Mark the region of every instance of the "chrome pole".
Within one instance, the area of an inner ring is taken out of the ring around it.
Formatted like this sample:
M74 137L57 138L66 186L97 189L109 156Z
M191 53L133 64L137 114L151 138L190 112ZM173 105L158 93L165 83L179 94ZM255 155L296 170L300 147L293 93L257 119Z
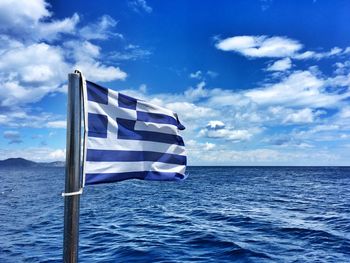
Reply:
M79 191L81 186L81 156L80 152L81 134L81 100L80 75L75 73L68 74L68 92L67 115L67 125L66 148L66 158L65 181L65 193L71 193ZM64 196L64 227L63 262L70 263L76 263L78 260L79 232L79 217L80 195Z

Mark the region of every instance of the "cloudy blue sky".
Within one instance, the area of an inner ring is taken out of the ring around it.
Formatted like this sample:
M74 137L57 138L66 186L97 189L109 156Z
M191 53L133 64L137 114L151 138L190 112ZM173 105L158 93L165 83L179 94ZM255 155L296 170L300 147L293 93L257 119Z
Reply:
M2 0L0 4L0 158L22 157L38 161L64 160L65 154L66 79L68 74L78 67L89 80L139 98L143 98L176 111L187 129L183 132L191 165L349 165L350 155L350 29L349 25L350 1L296 1L258 0L232 1L228 0L216 1L183 0L171 1L133 0L107 1L86 1Z

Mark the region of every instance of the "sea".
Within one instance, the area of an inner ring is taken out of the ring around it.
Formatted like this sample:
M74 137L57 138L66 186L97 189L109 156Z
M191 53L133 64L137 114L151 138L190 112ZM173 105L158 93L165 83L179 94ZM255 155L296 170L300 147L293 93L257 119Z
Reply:
M350 167L188 167L189 178L182 182L158 182L135 180L124 181L119 183L90 186L85 187L81 200L79 262L255 262L350 262ZM51 168L38 167L34 168L0 168L0 262L62 262L63 224L63 198L61 194L64 188L64 168Z

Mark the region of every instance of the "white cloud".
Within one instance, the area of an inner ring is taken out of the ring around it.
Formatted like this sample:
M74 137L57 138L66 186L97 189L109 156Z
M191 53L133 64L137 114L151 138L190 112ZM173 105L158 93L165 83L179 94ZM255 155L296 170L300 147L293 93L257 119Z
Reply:
M216 145L215 144L206 142L204 145L204 150L206 150L206 151L214 149Z
M199 151L203 153L203 151L210 151L216 148L217 145L213 143L208 142L202 143L196 141L192 139L186 141L186 147L188 151L192 153L197 153L195 152ZM189 154L192 155L193 157L193 154Z
M341 53L342 53L343 50L342 49L338 47L336 47L332 48L328 53L328 56L332 56L337 55Z
M89 79L96 81L106 82L116 80L125 80L127 76L127 73L123 71L118 67L112 66L108 66L100 63L99 61L101 48L95 45L88 41L81 42L75 41L69 41L64 44L66 48L70 48L70 56L75 58L76 62L74 68L79 70L84 73L85 77Z
M96 81L106 82L114 80L125 80L127 76L127 73L123 71L118 67L110 66L105 66L98 62L91 63L87 62L81 62L77 64L76 64L75 68L79 69L82 73L83 72L86 77L87 78Z
M47 94L52 92L59 91L62 84L66 79L66 75L70 68L64 56L64 51L59 47L38 41L41 39L50 40L56 38L59 34L73 32L79 20L78 15L74 14L71 18L67 18L62 20L48 21L52 14L48 11L46 2L37 0L31 1L7 1L0 2L0 34L2 42L0 45L0 53L2 57L0 61L0 106L15 107L25 104L36 102L43 98ZM45 22L41 21L45 18Z
M108 55L108 59L116 61L120 61L129 60L134 61L140 59L146 59L152 55L152 53L150 50L144 49L136 45L129 45L122 51L115 51Z
M51 46L43 43L26 46L22 46L4 51L0 63L0 84L0 97L2 106L11 106L35 102L39 100L49 93L55 91L57 91L63 81L65 81L69 67L64 60L61 49L56 47Z
M65 149L56 149L58 150L54 150L50 152L49 153L49 159L55 160L64 161L66 157L66 153Z
M66 18L62 20L53 21L48 23L42 23L38 24L37 29L36 27L35 33L32 33L32 36L39 40L39 39L52 40L56 39L62 34L70 34L74 33L77 25L79 21L79 17L76 13L70 18Z
M223 107L227 106L234 107L247 107L251 102L251 100L247 97L240 93L236 93L228 90L214 89L211 93L208 102L209 105L213 107Z
M134 11L140 13L142 11L146 12L147 13L151 13L153 9L149 6L145 0L129 0L128 4L132 9Z
M236 110L235 114L233 115L233 119L237 120L236 121L236 122L247 123L252 124L252 125L261 123L266 122L270 119L270 116L267 116L265 111L264 113L262 109L252 109L252 107L249 107L245 108L240 111Z
M192 87L186 90L184 94L186 98L192 101L195 101L208 95L208 93L204 88L206 84L204 81L199 82L195 88L192 88Z
M11 38L11 37L8 36L3 34L0 34L0 55L8 50L16 48L19 48L23 46L22 42Z
M314 116L319 114L314 112L309 108L305 108L305 109L298 110L294 112L287 115L286 116L283 121L285 123L313 123L315 118L316 117Z
M350 117L350 107L348 106L343 108L342 108L339 113L339 117L342 119L349 119Z
M296 147L303 148L313 148L314 146L310 144L306 143L301 143L298 145L296 145Z
M66 121L51 121L47 122L47 127L52 128L66 128Z
M309 124L316 123L321 121L321 116L325 114L325 111L308 108L304 108L296 107L290 108L283 106L270 106L265 110L264 108L263 110L266 117L263 121L265 124L270 123L275 125L304 124Z
M0 70L3 72L11 72L13 76L17 76L20 81L27 82L51 83L55 83L62 80L65 76L69 66L65 63L61 49L44 43L38 43L11 49L4 52L0 61Z
M341 87L350 87L350 73L346 74L348 75L337 75L333 77L328 78L327 81L327 85L334 87L340 86Z
M330 123L326 125L325 124L308 127L301 130L294 130L291 134L295 139L302 140L307 140L312 141L317 143L322 142L333 142L332 147L336 148L338 143L334 143L335 142L339 141L348 140L349 138L347 135L349 131L349 127L344 126L340 126Z
M249 140L252 136L251 132L250 132L247 130L235 130L221 129L219 130L208 130L203 134L207 137L212 138L223 138L227 140L234 141L244 141Z
M205 72L200 71L202 70L198 70L189 74L189 78L200 80L204 81L207 77L212 78L212 79L217 77L219 74L216 72L209 70Z
M236 142L249 140L252 136L251 132L247 130L231 130L223 128L223 129L214 130L208 129L202 129L199 134L200 136L210 138L216 138L216 139L220 138L231 141L235 141Z
M147 91L147 85L145 84L141 84L139 87L139 91L143 93L146 93Z
M14 109L10 109L2 113L0 111L0 125L4 127L20 128L23 127L38 128L51 127L48 123L53 123L57 127L60 123L59 119L62 119L62 116L58 116L50 113L45 112L35 113L26 111L26 108L16 108Z
M292 63L290 57L289 59L288 57L283 59L275 61L274 63L268 66L267 71L284 71L290 69L292 67Z
M350 47L348 47L344 49L343 53L345 54L349 54L350 52Z
M208 128L213 129L221 129L225 127L225 124L221 121L213 120L215 121L211 120L213 121L209 121L207 125Z
M1 83L0 90L0 100L1 98L0 106L8 106L6 107L18 106L22 104L33 103L38 101L43 98L46 94L51 92L55 90L55 87L42 86L38 87L22 86L16 81L6 82Z
M228 38L221 40L216 44L216 48L225 51L233 51L241 54L248 57L269 57L274 58L291 56L301 49L302 45L298 41L285 37L269 37L264 35L262 36L237 36Z
M41 64L42 65L34 65L31 67L27 67L23 68L23 73L22 78L23 82L44 82L49 80L52 78L53 78L54 73L52 71L49 65L45 65Z
M192 78L197 79L201 79L202 77L202 73L199 69L198 71L191 73L190 73L189 77Z
M265 139L264 142L266 142L271 145L275 147L291 148L310 148L313 146L312 145L294 138L291 134L285 134L281 135L274 135L269 138Z
M168 108L176 112L185 120L191 120L199 118L206 118L216 116L217 114L213 109L206 107L198 106L192 103L186 102L174 102L164 105Z
M200 130L199 135L203 137L212 138L217 138L215 139L222 138L226 140L235 141L237 141L235 142L248 140L252 137L253 133L247 130L241 130L226 128L224 123L220 121L211 121L207 124L206 128Z
M0 27L0 52L1 56L0 65L0 106L12 107L38 102L46 95L55 92L64 92L65 83L67 78L67 73L78 67L86 72L87 77L99 81L125 80L127 74L118 67L100 63L101 47L80 38L83 33L85 39L105 39L116 35L110 30L118 23L109 16L102 16L97 23L88 24L78 31L77 25L80 17L75 13L71 18L65 18L61 20L52 20L52 13L48 11L49 5L44 1L13 1L7 0L0 3ZM63 41L57 38L63 33L70 33L68 40ZM50 44L49 40L56 40L55 45Z
M117 21L116 21L111 17L107 15L102 15L96 23L92 23L86 26L82 27L79 31L80 36L85 39L88 40L105 40L111 37L117 37L123 39L123 35L122 34L113 32L112 29L113 28L117 25Z
M236 36L224 39L220 39L215 45L217 49L224 51L232 51L238 53L247 57L256 58L290 58L299 60L312 59L317 59L315 60L343 55L349 53L350 47L343 49L338 47L334 47L330 50L325 52L305 51L302 52L303 45L299 41L285 37L277 36L270 37L263 35L261 36ZM291 68L291 62L287 60L275 61L276 65L272 64L270 71L282 71Z
M76 13L70 18L66 18L62 20L56 20L49 22L43 22L43 20L52 16L48 9L49 5L43 0L30 0L32 1L20 0L16 1L12 0L5 0L0 2L0 31L12 37L21 39L27 42L30 40L52 40L57 38L62 34L73 33L77 24L79 21L79 17Z
M47 8L47 3L43 0L33 0L29 1L25 0L2 0L0 3L0 29L9 28L23 27L28 26L28 24L38 23L41 18L48 17L51 15Z
M318 60L320 59L332 57L347 53L346 50L348 49L344 49L344 50L338 47L335 47L330 50L326 52L322 52L306 51L302 53L297 53L292 56L293 59L303 60L306 59L314 59Z
M296 71L291 74L280 82L279 83L267 85L263 88L251 90L245 93L246 96L255 102L259 104L271 105L274 104L289 106L324 107L329 107L336 106L343 99L349 96L348 92L344 94L329 93L324 90L325 80L317 77L308 71Z
M92 62L99 58L100 56L101 48L98 46L88 41L71 40L67 41L66 41L62 44L67 56L68 56L76 61L83 61Z
M309 130L309 132L314 133L320 132L329 131L339 130L341 128L337 125L318 125L313 128Z
M311 51L305 51L305 52L293 55L293 58L296 59L309 59L315 57L316 53L317 52Z
M349 71L350 73L350 61L347 61L343 62L336 62L333 66L336 68L335 73L335 74L340 75L344 75L348 73Z

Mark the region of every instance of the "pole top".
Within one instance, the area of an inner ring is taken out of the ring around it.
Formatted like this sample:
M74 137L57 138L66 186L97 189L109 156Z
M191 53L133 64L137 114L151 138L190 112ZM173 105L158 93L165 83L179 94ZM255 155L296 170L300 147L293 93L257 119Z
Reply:
M72 73L67 74L70 76L79 77L80 77L80 72L74 72Z

